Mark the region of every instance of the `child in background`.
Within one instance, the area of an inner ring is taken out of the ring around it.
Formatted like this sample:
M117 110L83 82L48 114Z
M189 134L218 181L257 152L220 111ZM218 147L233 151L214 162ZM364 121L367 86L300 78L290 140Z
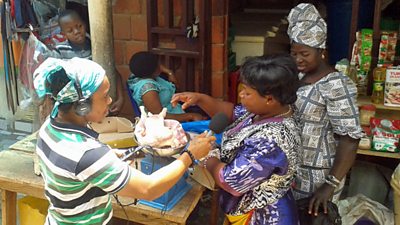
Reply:
M70 59L76 57L88 59L92 59L91 42L89 36L86 31L86 27L84 22L81 18L76 11L68 10L68 9L60 13L58 20L59 25L62 33L67 39L67 41L56 45L56 50L59 55L59 58L66 59Z
M148 112L155 114L159 114L163 108L167 108L167 114L166 119L174 119L181 122L202 120L206 118L199 113L186 113L178 103L174 108L170 102L176 90L177 80L173 74L172 71L159 64L158 56L149 52L138 52L131 57L129 65L132 73L128 80L128 85L132 92L132 97L136 102L138 106L144 106ZM160 73L164 73L168 75L168 81L160 77Z
M68 10L68 9L60 13L58 20L59 25L61 29L61 33L67 38L67 42L59 43L55 48L56 54L56 58L66 59L70 59L76 57L88 59L92 60L91 40L89 36L86 31L86 27L85 23L75 10ZM117 79L117 97L110 108L110 115L117 115L122 107L124 98L123 92L121 76L116 69L115 72Z

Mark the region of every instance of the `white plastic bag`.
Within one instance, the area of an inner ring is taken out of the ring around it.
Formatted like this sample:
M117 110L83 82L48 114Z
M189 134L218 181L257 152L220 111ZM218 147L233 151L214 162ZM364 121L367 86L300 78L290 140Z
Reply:
M388 209L383 205L377 202L370 199L364 195L358 194L358 195L341 200L338 203L339 212L342 217L342 224L348 225L356 223L361 217L367 218L372 221L376 224L383 225L394 225L394 217L393 212Z

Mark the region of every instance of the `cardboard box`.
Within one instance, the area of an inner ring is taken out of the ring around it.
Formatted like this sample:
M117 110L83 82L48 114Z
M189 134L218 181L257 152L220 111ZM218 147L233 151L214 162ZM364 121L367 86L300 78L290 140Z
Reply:
M388 68L386 72L386 78L384 96L384 106L400 107L400 67L394 68L396 67L391 67L393 68Z
M190 172L190 175L192 179L196 181L203 186L209 189L210 190L216 190L217 188L217 187L213 178L211 174L205 168L198 165L194 165L194 170Z
M95 131L99 133L99 138L100 142L110 145L113 148L127 148L137 146L137 143L134 137L134 126L131 121L125 118L119 117L106 117L102 122L98 123L90 123L90 125Z

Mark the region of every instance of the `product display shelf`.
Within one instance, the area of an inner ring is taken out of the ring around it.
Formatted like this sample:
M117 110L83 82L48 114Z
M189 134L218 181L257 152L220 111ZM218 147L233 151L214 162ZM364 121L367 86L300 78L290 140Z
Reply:
M400 114L400 107L392 107L386 106L382 104L376 104L371 102L371 97L369 96L358 96L358 98L357 102L359 106L370 104L371 104L375 105L378 110L382 110L390 112L393 114L397 114L398 115L394 117L398 117ZM375 151L371 150L366 150L358 149L357 152L358 154L363 155L375 156L389 158L400 159L400 153L384 152Z
M371 96L359 96L357 101L359 106L370 104L371 104L375 105L377 109L389 110L400 111L400 107L394 107L386 106L383 104L376 104L371 102Z
M357 154L364 155L375 156L389 158L400 159L400 153L384 152L375 151L369 150L364 150L358 149L357 152Z

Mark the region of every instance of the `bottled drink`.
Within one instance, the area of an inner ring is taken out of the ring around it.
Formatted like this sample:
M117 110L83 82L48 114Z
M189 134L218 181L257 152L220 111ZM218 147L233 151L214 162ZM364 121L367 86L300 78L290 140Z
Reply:
M371 100L373 103L378 104L383 103L384 95L384 86L385 80L386 70L381 64L377 64L379 65L373 70L373 89L372 93Z

